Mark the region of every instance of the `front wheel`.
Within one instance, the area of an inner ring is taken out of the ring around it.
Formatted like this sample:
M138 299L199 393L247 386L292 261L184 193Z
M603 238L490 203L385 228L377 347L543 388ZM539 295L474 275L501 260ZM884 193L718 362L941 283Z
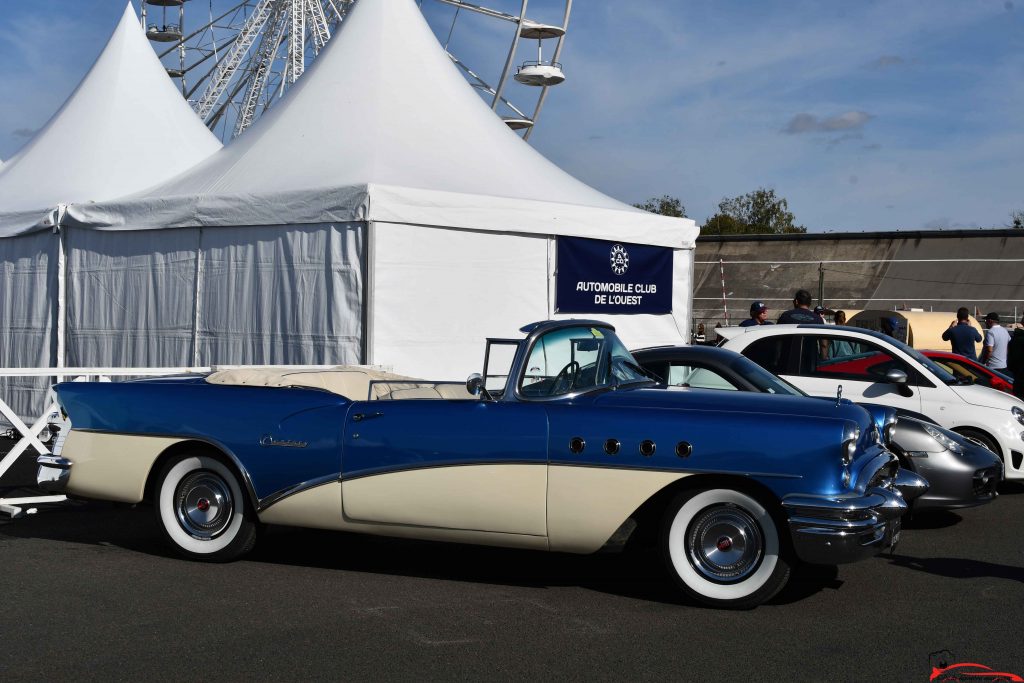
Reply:
M994 453L1002 460L1001 450L998 444L993 439L983 432L969 428L963 428L954 430L963 437L980 445Z
M733 489L711 489L685 492L675 498L667 510L662 532L662 547L668 569L679 586L690 596L703 603L720 608L745 609L754 607L773 597L788 581L790 570L778 531L769 511L753 497Z
M192 559L206 561L226 561L234 559L251 550L256 540L257 523L247 504L236 474L219 460L205 455L186 455L173 460L167 464L160 475L156 505L156 515L164 536L179 554Z

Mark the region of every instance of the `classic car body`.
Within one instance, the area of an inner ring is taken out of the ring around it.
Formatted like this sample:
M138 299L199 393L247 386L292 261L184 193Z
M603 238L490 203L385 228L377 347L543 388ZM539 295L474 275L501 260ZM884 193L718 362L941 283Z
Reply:
M318 373L276 370L220 372L209 376L110 383L61 383L55 388L72 428L58 453L40 458L39 484L82 497L128 502L153 501L163 534L180 553L196 559L227 560L251 548L258 523L326 528L392 536L586 553L623 539L636 527L656 530L667 564L681 588L698 599L720 606L750 607L766 600L786 583L792 561L838 564L873 555L894 543L908 499L927 487L919 477L899 468L868 413L859 407L803 398L675 392L654 388L607 324L594 321L548 321L523 327L524 339L488 339L483 376L473 375L466 383L430 382L353 367Z

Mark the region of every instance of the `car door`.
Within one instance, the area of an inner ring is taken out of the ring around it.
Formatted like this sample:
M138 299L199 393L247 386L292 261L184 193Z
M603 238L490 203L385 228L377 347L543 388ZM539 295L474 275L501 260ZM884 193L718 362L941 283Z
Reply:
M547 417L541 405L496 401L440 399L407 399L401 400L355 402L348 412L343 437L342 472L342 501L345 518L385 524L546 536L547 442Z
M879 344L858 338L828 333L815 334L778 335L755 341L742 352L760 364L813 396L836 396L842 386L842 397L855 401L879 403L917 413L921 412L921 393L934 385L905 361ZM885 373L894 368L907 372L908 384L902 393L899 386L888 381Z

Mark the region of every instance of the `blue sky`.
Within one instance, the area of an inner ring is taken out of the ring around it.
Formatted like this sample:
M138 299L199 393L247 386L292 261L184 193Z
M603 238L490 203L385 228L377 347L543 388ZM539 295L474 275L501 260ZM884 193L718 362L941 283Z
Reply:
M678 196L698 223L713 213L720 199L768 186L787 199L798 221L812 230L870 230L1005 226L1014 210L1024 209L1024 0L888 0L881 2L635 0L631 2L576 0L562 59L568 80L552 92L531 143L563 168L612 196L630 202L665 193ZM91 64L125 7L121 0L5 0L0 26L0 158L9 158L57 109ZM452 37L451 50L491 81L500 69L511 36L509 23L462 15ZM435 0L423 0L424 11L438 35L446 39L453 10ZM564 0L530 0L532 18L555 22ZM532 92L520 85L509 93L513 102L530 104ZM476 1L508 11L519 5L514 0ZM518 60L531 58L536 44L522 46ZM207 6L209 0L192 0L194 6Z

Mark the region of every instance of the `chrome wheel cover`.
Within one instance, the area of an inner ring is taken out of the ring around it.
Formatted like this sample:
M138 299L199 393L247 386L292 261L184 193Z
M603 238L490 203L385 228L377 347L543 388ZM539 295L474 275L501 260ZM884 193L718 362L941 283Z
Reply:
M757 570L763 558L765 544L760 526L748 512L734 505L722 504L706 508L695 516L686 533L686 549L691 565L706 578L717 583L737 583L745 579Z
M208 470L202 470L190 474L183 479L176 489L174 500L175 514L182 529L191 536L200 540L211 540L221 534L230 524L233 514L233 501L230 487L227 482L216 473Z

